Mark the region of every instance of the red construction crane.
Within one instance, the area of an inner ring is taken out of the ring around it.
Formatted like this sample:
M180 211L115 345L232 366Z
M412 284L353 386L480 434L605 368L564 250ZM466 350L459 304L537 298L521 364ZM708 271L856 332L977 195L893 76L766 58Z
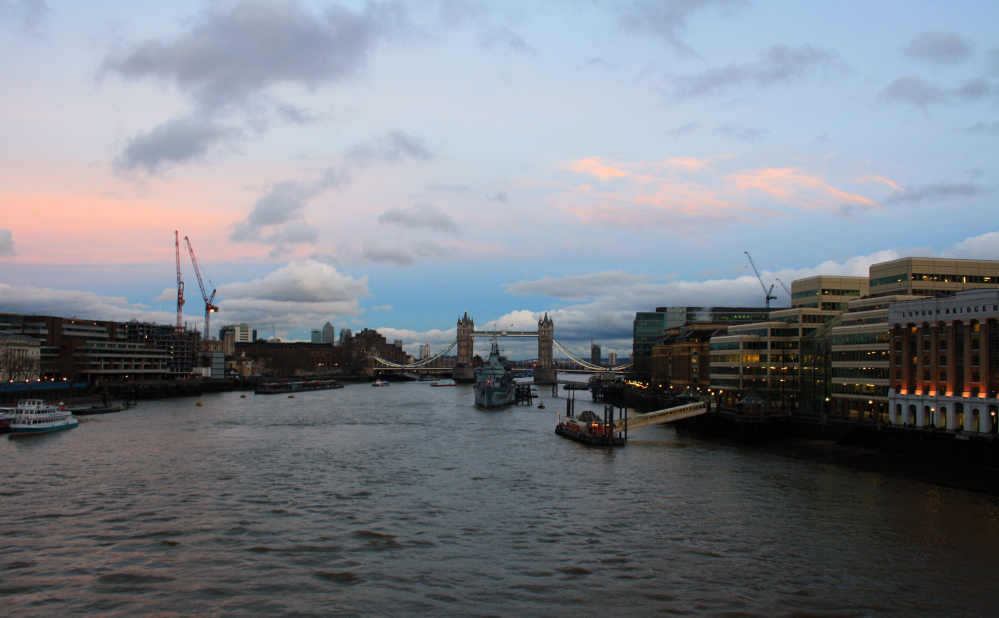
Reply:
M212 312L218 312L218 307L214 305L214 301L216 290L213 288L211 296L208 295L205 288L200 270L196 257L188 237L185 238L196 275L205 303L205 324L203 336L203 346L206 352L210 338L210 316ZM210 279L208 284L212 285Z
M183 332L182 316L183 312L183 305L185 304L184 293L184 284L181 278L180 251L179 246L179 232L175 230L176 267L177 265L177 285L178 289L177 296L177 322L176 331L178 334Z

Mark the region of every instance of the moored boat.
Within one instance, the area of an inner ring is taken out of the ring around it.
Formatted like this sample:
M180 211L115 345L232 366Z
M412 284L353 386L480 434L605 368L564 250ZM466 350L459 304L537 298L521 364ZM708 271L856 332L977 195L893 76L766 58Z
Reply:
M475 401L476 405L487 409L501 407L511 404L515 401L516 389L512 372L505 366L500 357L498 344L494 340L487 362L477 375L474 387Z
M615 436L613 422L607 423L605 419L600 419L594 412L587 410L576 416L560 417L555 429L556 434L581 443L591 445L616 446L625 444L625 439L619 432Z
M383 380L377 380L373 382L372 381L372 386L378 387L385 386L390 386L391 384L390 382Z
M58 409L54 406L45 404L43 400L21 400L14 410L15 419L10 424L11 437L45 433L77 427L80 422L66 408Z
M263 383L256 386L254 394L279 394L299 392L320 390L339 389L345 386L334 380L313 380L311 381L277 382L269 383Z
M440 379L438 380L434 380L431 384L432 387L440 387L453 386L457 386L457 383L452 379Z

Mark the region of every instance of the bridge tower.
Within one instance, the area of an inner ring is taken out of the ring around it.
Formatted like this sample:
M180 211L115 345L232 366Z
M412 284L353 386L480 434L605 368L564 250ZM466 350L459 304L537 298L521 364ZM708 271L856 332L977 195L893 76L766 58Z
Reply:
M542 384L553 383L557 380L557 373L553 365L553 350L554 330L553 321L546 312L544 316L538 323L538 362L534 374L534 382Z
M458 381L474 381L475 377L474 370L472 366L472 360L474 352L474 338L472 334L474 330L474 323L473 319L469 317L466 310L463 316L458 319L457 326L457 351L456 364L452 371L452 378Z

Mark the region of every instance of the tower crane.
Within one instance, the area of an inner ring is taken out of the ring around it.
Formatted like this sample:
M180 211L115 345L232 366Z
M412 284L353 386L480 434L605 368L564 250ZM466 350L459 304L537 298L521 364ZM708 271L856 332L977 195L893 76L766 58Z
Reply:
M780 279L775 277L776 281L778 281L782 287L788 295L792 300L793 302L793 297L791 292L788 288Z
M748 252L744 252L747 256L761 285L765 293L765 304L766 308L770 308L770 301L777 298L771 294L774 287L772 283L769 290L768 290L762 280L762 278L749 253Z
M184 294L184 283L181 277L180 251L179 244L179 232L175 231L176 266L177 268L177 322L176 331L178 334L183 332L182 316L183 312L183 307L185 303Z
M184 237L186 242L205 304L205 317L204 348L207 352L210 335L210 316L212 312L217 312L218 308L214 303L216 291L214 286L210 297L206 292L199 266L192 247L188 237ZM212 285L210 279L208 284Z

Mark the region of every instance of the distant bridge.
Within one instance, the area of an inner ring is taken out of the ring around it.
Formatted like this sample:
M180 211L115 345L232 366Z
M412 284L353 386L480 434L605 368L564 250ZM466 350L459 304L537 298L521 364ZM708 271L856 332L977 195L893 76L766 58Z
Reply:
M473 353L474 337L497 338L501 337L538 338L538 362L534 372L535 382L551 383L556 381L557 370L553 363L553 348L557 348L577 366L590 372L613 373L621 373L632 367L631 363L623 364L608 368L594 364L574 354L553 337L554 328L553 321L547 314L539 321L539 331L486 330L474 330L474 323L467 313L458 320L457 338L431 357L408 363L399 363L388 360L376 355L371 356L380 369L397 369L407 371L442 371L448 368L431 366L456 347L458 347L456 367L470 366Z

